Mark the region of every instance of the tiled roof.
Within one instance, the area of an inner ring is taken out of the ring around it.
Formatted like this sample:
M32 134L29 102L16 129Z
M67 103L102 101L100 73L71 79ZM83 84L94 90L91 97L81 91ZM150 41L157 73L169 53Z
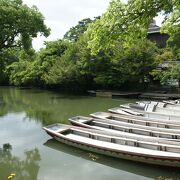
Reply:
M160 27L156 25L156 21L154 19L149 26L148 33L149 34L160 32Z
M156 27L152 27L148 28L148 32L149 34L154 33L160 32L160 27L158 26L154 26Z

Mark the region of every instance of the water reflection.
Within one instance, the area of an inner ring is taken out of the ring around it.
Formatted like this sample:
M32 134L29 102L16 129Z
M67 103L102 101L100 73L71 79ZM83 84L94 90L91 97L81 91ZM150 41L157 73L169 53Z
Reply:
M15 173L15 179L20 180L37 180L37 177L40 166L39 165L39 161L41 160L40 155L38 149L35 148L35 149L28 151L27 150L24 154L24 159L22 160L16 156L15 157L12 153L12 146L9 144L3 144L3 146L4 147L0 148L0 179L2 180L6 180L8 176L12 173Z
M24 89L12 88L0 87L0 94L3 98L3 102L5 102L1 105L0 112L0 116L5 115L10 112L25 112L28 120L34 119L38 121L41 121L43 125L46 125L57 122L64 123L68 123L67 118L78 115L87 115L93 112L106 110L111 107L116 106L120 104L125 103L130 100L123 99L118 101L106 98L96 98L84 96L76 96L64 94L60 94L48 91L36 90L30 89L28 90Z
M111 107L116 106L122 103L126 103L130 101L129 99L111 100L113 99L81 96L72 96L47 91L43 91L28 89L23 89L0 87L0 99L2 103L0 105L0 180L6 180L8 175L14 172L17 180L56 180L54 179L72 180L76 179L81 180L89 180L93 179L100 180L102 179L107 180L111 179L114 180L124 179L141 180L149 179L162 176L165 177L176 177L180 174L176 170L140 164L108 157L106 157L64 145L52 140L48 141L45 145L49 147L43 146L43 143L50 137L42 130L42 126L57 122L68 123L67 119L72 116L79 115L87 115L93 112L100 111L104 111ZM6 144L7 142L12 145ZM58 151L54 151L55 148Z
M3 104L3 98L4 97L0 96L0 105Z
M179 170L177 169L152 165L148 165L141 163L132 162L127 160L118 159L105 156L93 153L76 148L73 147L73 148L69 146L56 141L57 140L51 139L44 143L44 145L50 148L73 156L80 157L87 160L91 161L95 161L93 162L96 163L102 164L109 167L123 171L124 171L138 175L145 177L152 178L158 180L179 180L180 174ZM147 169L149 170L144 170Z

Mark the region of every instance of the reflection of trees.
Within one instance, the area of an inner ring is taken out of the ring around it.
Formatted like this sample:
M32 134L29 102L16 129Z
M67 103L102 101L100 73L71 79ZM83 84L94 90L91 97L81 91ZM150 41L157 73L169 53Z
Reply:
M102 99L100 100L88 97L80 96L75 96L64 94L60 94L53 92L47 91L43 91L32 89L26 90L15 88L4 88L0 87L0 94L3 98L4 102L3 106L1 106L0 111L0 116L6 112L26 112L27 118L31 119L35 119L42 122L44 126L46 125L58 122L68 124L68 118L79 114L83 115L87 115L95 111L102 111L121 103L125 103L129 102L125 100L121 101L112 101L109 99Z
M0 116L1 116L5 115L8 111L7 107L6 109L5 106L5 102L2 95L1 97L0 95ZM0 94L1 96L1 91Z
M8 175L12 174L10 173L14 173L16 174L15 179L20 180L37 180L38 170L39 172L39 166L38 162L40 161L40 155L38 149L36 149L29 151L25 152L25 158L22 160L21 161L19 157L13 156L11 150L12 150L12 146L9 144L4 144L2 148L0 148L0 179L5 180L7 179Z
M40 121L45 125L46 125L57 122L66 123L68 123L67 119L72 116L77 115L77 111L80 111L82 115L82 108L76 109L77 105L76 100L79 101L79 97L72 102L72 101L67 98L73 99L73 95L72 97L65 95L61 94L57 94L46 91L34 90L35 89L26 90L22 90L15 88L0 88L0 93L4 99L4 103L2 107L1 105L0 112L0 116L4 115L8 112L26 112L27 118L28 120L34 119Z
M0 95L2 96L3 100L4 103L0 105L0 116L2 116L8 113L9 112L26 112L28 119L36 119L41 121L45 124L49 124L50 122L48 123L49 120L53 121L52 123L56 122L55 121L54 111L55 111L53 107L49 105L49 99L47 98L48 94L44 93L41 92L43 91L37 90L38 91L32 90L22 90L15 88L2 88L1 86L0 91Z

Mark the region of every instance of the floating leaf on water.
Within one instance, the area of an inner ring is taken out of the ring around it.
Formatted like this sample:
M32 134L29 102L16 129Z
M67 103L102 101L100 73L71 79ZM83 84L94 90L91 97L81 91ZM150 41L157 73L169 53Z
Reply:
M88 154L90 158L94 161L96 161L99 157L97 155L90 153Z

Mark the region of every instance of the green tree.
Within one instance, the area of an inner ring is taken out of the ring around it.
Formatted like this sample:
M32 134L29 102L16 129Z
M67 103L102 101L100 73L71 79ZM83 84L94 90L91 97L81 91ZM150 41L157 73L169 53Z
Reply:
M18 64L17 61L19 61L19 57L23 48L30 56L35 53L32 49L32 45L31 43L33 38L37 37L38 34L43 35L47 37L50 33L50 29L48 29L44 23L44 17L35 6L31 7L31 8L24 4L23 4L22 0L0 0L0 42L0 84L9 84L9 78L6 69L11 63L16 62L12 67L19 72L21 68L24 68L25 64L28 66L29 62L22 62L22 56L21 59L21 63ZM21 67L19 71L17 67ZM18 82L14 84L19 84ZM24 60L26 60L26 56L25 58ZM12 83L12 76L11 81Z
M162 84L167 84L171 81L175 81L174 80L178 82L179 88L180 86L180 64L178 63L176 64L172 62L171 64L170 62L167 68L164 68L160 70L153 70L151 74L153 75L155 80L159 80L161 83Z
M170 39L169 37L167 44L168 42L168 46L172 48L173 52L177 57L177 59L180 59L180 40L179 42L180 36L180 3L178 4L176 4L178 5L174 7L173 12L172 12L170 17L167 19L163 25L162 29L160 30L164 33L166 33L170 35Z
M7 73L6 72L6 67L12 63L18 61L19 52L21 51L20 48L16 47L12 47L14 48L2 49L4 50L0 51L0 84L4 84L8 85L9 81L9 78Z
M143 1L139 0L129 0L127 4L123 3L119 0L111 0L109 7L106 12L102 16L102 17L89 27L88 31L90 32L91 36L90 35L89 46L93 53L97 53L99 50L108 48L109 47L113 48L117 40L122 43L123 47L127 47L134 42L133 41L140 38L145 39L147 34L147 30L150 23L152 19L160 13L163 12L166 17L164 23L164 24L173 16L176 21L179 22L179 16L174 16L174 12L176 15L179 10L179 0L168 1L170 0L147 0Z
M64 36L63 39L68 40L72 42L76 42L79 38L87 29L89 25L90 24L92 24L90 23L97 21L95 20L100 18L98 17L96 17L92 20L89 18L84 19L80 21L79 21L77 25L71 28L70 29Z
M24 4L23 4L22 0L0 0L0 25L1 23L0 30L0 51L5 48L8 48L16 46L22 47L28 50L31 46L32 37L33 38L37 37L38 33L47 37L49 35L50 31L46 26L44 23L44 18L43 16L35 6L31 7L31 8Z
M170 48L165 48L163 49L158 49L158 53L157 53L155 58L157 63L160 64L164 63L166 61L172 61L177 59L177 58L172 51L172 49Z
M54 86L58 86L63 88L66 89L74 91L83 90L91 86L92 80L92 71L91 73L90 68L91 56L90 51L87 47L87 35L82 35L77 42L73 43L71 43L65 52L53 65L45 76L45 80L47 84Z
M61 57L56 57L56 58L53 65L51 66L49 70L43 77L46 83L52 86L56 86L68 89L72 88L77 82L77 70L76 63L77 59L76 50L76 46L75 44L71 44L65 52ZM74 88L75 90L75 87Z
M173 79L177 80L180 88L180 64L179 63L177 64L170 69L170 77Z
M68 41L59 39L60 40L52 41L45 42L45 48L43 48L39 51L39 55L42 60L48 56L60 56L58 57L62 56L68 47L69 43Z
M22 50L18 52L17 59L16 61L6 66L5 71L6 75L8 75L10 84L18 86L23 85L28 85L30 86L38 84L39 80L39 73L37 64L35 60L36 59L36 55L34 52L30 53L27 54L27 52L23 50Z
M11 84L18 86L24 85L27 86L44 86L45 84L45 78L44 80L45 75L53 65L62 55L66 50L68 46L69 43L65 41L59 40L55 41L49 42L45 42L46 48L42 49L37 53L28 53L25 51L21 50L17 57L19 58L16 62L12 63L6 67L6 74L8 74L10 83Z
M60 40L56 40L58 41L54 41L46 42L45 44L46 46L43 50L42 48L38 54L37 59L38 60L36 60L38 64L39 70L39 77L43 84L46 84L46 75L52 67L58 60L59 62L60 57L65 53L69 46L69 42L68 41Z
M113 88L117 89L122 87L126 84L142 84L142 88L143 86L145 81L150 80L150 77L149 72L151 72L157 65L155 58L155 56L157 52L157 48L154 43L153 43L148 40L140 40L142 39L138 40L128 48L126 48L122 47L121 43L117 42L116 46L110 51L110 49L104 52L105 54L103 59L101 54L100 57L99 55L100 61L95 61L95 67L96 71L95 74L96 74L94 78L95 82L106 88Z

